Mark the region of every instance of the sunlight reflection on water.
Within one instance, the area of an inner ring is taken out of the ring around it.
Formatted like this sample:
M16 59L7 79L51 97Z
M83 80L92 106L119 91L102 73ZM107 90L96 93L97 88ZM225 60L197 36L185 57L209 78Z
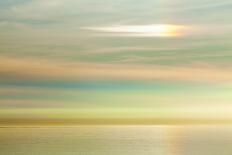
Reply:
M232 126L75 126L71 127L12 127L0 128L0 155L50 155L54 154L59 155L72 155L76 154L87 155L164 155L231 155L232 151L231 149L232 141Z

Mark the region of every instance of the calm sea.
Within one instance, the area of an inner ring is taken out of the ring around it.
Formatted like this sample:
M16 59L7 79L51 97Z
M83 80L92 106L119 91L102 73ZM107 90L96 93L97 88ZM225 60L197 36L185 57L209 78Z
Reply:
M0 155L232 155L232 126L74 126L65 127L10 127L0 128Z

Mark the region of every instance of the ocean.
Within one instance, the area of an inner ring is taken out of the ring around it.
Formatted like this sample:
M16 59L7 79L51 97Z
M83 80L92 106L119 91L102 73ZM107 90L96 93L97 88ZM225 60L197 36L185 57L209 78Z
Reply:
M0 127L0 155L232 155L232 126L218 125L220 126L210 125L188 125L171 126L167 125L141 126L126 125L122 126L118 125L112 126L106 126L103 125L99 126L51 126L29 127Z

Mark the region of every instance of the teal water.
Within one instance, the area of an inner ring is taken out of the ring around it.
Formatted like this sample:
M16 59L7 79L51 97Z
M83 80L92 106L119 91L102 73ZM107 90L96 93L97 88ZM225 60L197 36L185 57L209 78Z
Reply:
M74 127L14 127L0 128L0 155L232 155L232 126L76 126Z

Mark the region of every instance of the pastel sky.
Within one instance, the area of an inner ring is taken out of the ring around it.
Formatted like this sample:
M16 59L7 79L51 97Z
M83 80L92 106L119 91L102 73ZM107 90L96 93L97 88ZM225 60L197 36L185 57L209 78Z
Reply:
M112 120L127 120L140 121L163 119L232 119L232 21L231 17L232 11L232 2L228 0L100 0L3 0L0 3L0 123L15 120L45 120L78 120L82 123L86 120L90 122Z

